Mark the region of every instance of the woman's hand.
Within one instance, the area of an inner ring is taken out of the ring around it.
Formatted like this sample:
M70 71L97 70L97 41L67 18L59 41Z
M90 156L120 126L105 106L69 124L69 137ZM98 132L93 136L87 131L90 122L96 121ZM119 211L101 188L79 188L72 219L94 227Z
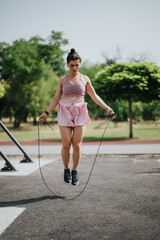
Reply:
M48 115L45 113L44 113L40 115L39 120L40 122L44 122L46 119Z
M109 107L107 107L107 110L106 108L108 115L114 115L115 114L113 110Z

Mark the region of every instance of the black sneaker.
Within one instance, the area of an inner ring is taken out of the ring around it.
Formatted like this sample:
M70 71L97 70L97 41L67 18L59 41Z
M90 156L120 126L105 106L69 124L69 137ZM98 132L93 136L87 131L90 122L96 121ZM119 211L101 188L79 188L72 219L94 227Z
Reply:
M71 183L70 169L64 169L64 181L67 183Z
M79 184L78 175L78 171L76 170L72 170L72 184L74 185L78 185Z

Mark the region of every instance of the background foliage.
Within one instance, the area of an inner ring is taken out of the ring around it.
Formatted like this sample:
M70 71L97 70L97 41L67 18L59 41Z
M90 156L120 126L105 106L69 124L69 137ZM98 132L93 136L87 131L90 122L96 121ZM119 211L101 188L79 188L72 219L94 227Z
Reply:
M58 79L66 73L65 62L65 52L62 47L68 44L68 40L63 38L63 33L52 31L50 36L45 40L36 35L28 40L23 39L17 40L10 44L0 42L0 118L8 117L14 120L14 128L20 127L21 122L26 122L28 117L33 118L33 123L36 124L36 118L44 111L54 95L57 87ZM136 63L116 63L116 59L107 59L104 63L91 65L89 62L82 63L80 70L81 73L89 77L98 94L107 104L113 108L117 116L116 121L128 121L129 117L135 121L146 120L151 120L155 121L160 119L160 104L159 100L160 94L160 68L153 63L148 62ZM95 119L108 117L106 111L95 104L91 98L86 94L86 99L88 106L90 117ZM57 108L51 114L52 118L56 117ZM129 107L129 101L130 103L131 110Z
M62 32L56 32L52 31L51 36L46 40L36 36L31 38L27 41L23 39L18 40L13 42L13 44L11 45L4 43L0 43L0 68L1 82L6 82L6 91L5 96L4 93L3 84L0 85L1 89L1 97L4 96L1 100L0 116L9 117L11 118L14 117L14 128L19 127L21 122L26 120L29 116L34 118L34 123L36 123L36 116L40 114L46 107L49 103L55 92L58 80L58 77L64 74L65 70L64 66L65 64L63 56L65 52L60 48L68 43L68 40L62 38Z
M133 109L132 104L139 101L146 102L150 102L153 100L159 100L160 96L160 68L152 63L145 62L143 63L123 63L115 64L105 68L98 73L97 74L94 81L94 86L98 94L102 96L105 101L107 101L108 95L111 100L123 100L128 102L128 108L129 112L128 116L130 120L130 133L129 135L131 139L133 136L132 120L133 116Z

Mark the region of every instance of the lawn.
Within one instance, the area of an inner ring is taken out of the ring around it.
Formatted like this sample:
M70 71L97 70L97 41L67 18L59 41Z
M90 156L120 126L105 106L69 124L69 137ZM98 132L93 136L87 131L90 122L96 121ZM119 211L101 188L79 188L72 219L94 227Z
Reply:
M144 123L139 122L139 123L133 125L133 130L134 140L160 140L160 124L157 124L157 125L153 122L142 122ZM4 122L6 126L15 138L19 141L30 141L37 140L38 136L38 126L33 126L33 124L31 123L22 123L20 128L18 129L13 129L13 123L8 123L4 121ZM104 137L104 140L112 141L119 140L128 140L129 132L129 124L126 122L121 122L117 123L111 122L110 123ZM84 141L93 141L100 140L106 125L107 121L108 120L92 120L91 124L87 126L86 131L84 138ZM59 129L57 123L56 124L50 123L54 130L53 132L47 125L41 124L40 125L40 136L41 140L59 140L61 139ZM11 139L9 137L4 131L0 126L0 141L7 141Z

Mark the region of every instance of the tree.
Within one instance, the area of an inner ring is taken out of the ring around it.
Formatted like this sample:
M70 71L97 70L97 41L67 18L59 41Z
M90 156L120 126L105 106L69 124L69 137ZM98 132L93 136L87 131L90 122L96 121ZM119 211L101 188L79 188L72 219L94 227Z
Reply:
M29 107L28 112L29 110L29 116L34 118L34 124L37 124L36 117L40 114L46 109L46 106L48 106L56 91L58 82L58 78L57 75L50 70L49 69L46 73L46 77L44 80L44 77L40 79L36 85L32 88L33 92L31 101L28 107ZM53 110L51 114L53 116L55 115L56 109Z
M85 75L89 77L92 83L93 84L94 84L94 80L97 73L98 72L104 68L102 65L95 64L91 64L87 61L85 62L81 65L80 72ZM88 102L88 109L90 113L90 115L92 118L96 118L100 117L103 118L105 117L105 113L104 109L100 108L99 107L91 98L87 93L85 97L87 104ZM94 112L93 110L94 107Z
M58 32L52 31L50 36L48 37L46 41L45 42L42 38L41 41L42 42L38 44L38 47L39 59L43 59L45 63L50 65L52 69L59 77L66 73L64 66L65 64L64 59L63 57L66 52L67 51L62 50L62 46L66 45L68 44L68 40L63 38L63 34L62 32ZM36 37L35 37L31 39L31 41L35 41Z
M22 39L19 41L15 41L12 46L8 46L3 52L2 59L3 59L2 70L2 77L6 80L9 85L6 98L6 108L12 112L15 118L14 127L19 127L22 120L23 120L24 116L28 115L28 107L31 102L33 91L33 86L37 84L38 80L43 76L43 72L45 65L43 61L37 61L38 53L34 44L31 44Z
M103 58L104 56L105 61L104 66L110 66L117 63L117 61L122 59L121 52L121 50L119 46L118 46L114 49L110 49L106 51L103 51L102 54Z
M5 83L3 79L1 79L0 84L0 100L5 94ZM5 45L6 47L6 44L2 42L0 44L0 52L4 47ZM0 67L2 63L2 58L0 54ZM1 75L1 71L0 72L0 77ZM0 69L1 70L1 67Z
M3 97L5 93L5 89L1 82L0 83L0 98L2 98Z
M94 81L94 86L98 94L103 97L104 101L109 98L111 101L118 99L127 100L129 105L130 130L129 137L133 139L132 118L132 103L135 101L149 102L153 100L159 100L160 96L160 68L153 63L144 62L146 63L120 63L106 68L98 73Z
M155 101L155 100L149 103L143 103L142 106L142 112L141 114L143 119L146 120L151 120L156 121L160 119L160 103L159 101Z
M61 45L67 44L67 40L62 38L62 33L52 31L51 35L48 40L48 43L43 39L39 37L33 37L27 41L23 39L18 40L13 42L13 44L11 45L3 43L0 44L0 70L1 80L3 79L8 84L8 88L5 96L2 100L3 103L5 97L5 104L3 104L3 114L10 117L14 116L15 119L14 124L14 128L19 127L21 122L29 115L36 119L36 114L39 113L42 100L43 98L43 105L48 103L49 95L47 91L44 91L44 89L50 90L54 90L57 83L57 77L56 73L61 75L64 71L64 62L63 55L65 52L61 49Z

